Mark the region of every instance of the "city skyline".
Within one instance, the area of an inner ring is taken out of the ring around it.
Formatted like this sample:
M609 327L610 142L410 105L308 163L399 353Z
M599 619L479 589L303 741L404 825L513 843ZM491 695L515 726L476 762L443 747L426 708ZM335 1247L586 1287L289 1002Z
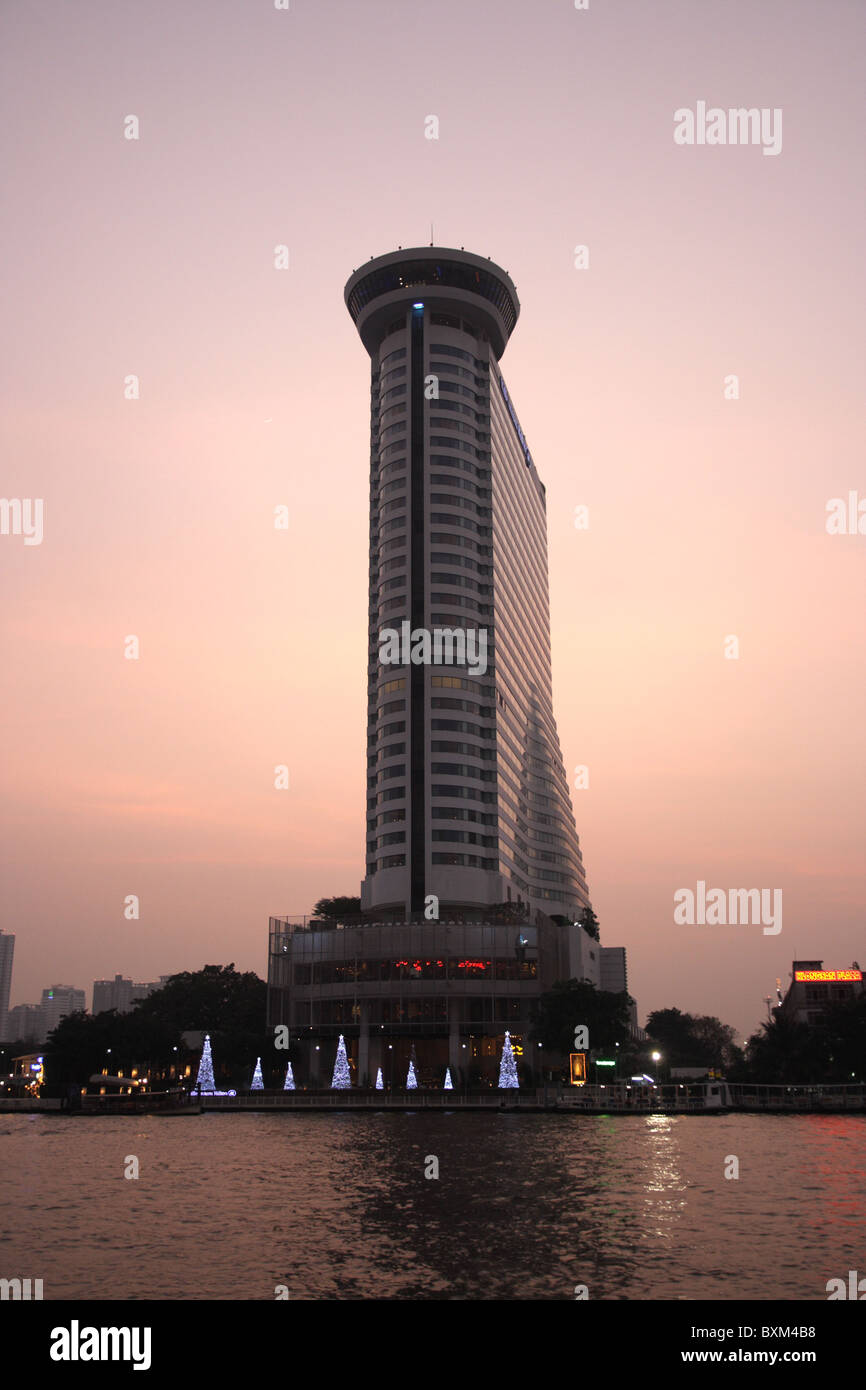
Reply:
M863 615L863 536L827 532L827 503L865 492L861 447L859 188L853 178L863 95L842 56L858 43L854 10L817 35L810 6L749 10L706 45L705 25L686 3L668 7L662 44L656 14L638 9L625 27L604 11L532 13L511 2L469 15L447 2L406 74L398 33L360 13L306 15L300 48L217 5L219 22L202 50L196 17L161 6L159 26L134 15L18 15L4 61L7 126L24 120L32 138L8 157L20 208L9 215L10 312L19 329L7 376L4 496L45 498L42 544L0 536L5 585L3 701L16 736L4 749L2 928L17 937L11 1004L39 997L49 951L57 978L82 983L122 969L137 981L219 960L265 975L262 923L274 912L305 912L322 895L357 892L363 870L367 518L368 389L339 289L357 257L435 241L493 255L515 281L523 313L506 365L522 428L547 486L554 710L602 938L624 945L641 1014L669 1005L718 1016L747 1036L793 959L822 958L832 969L862 958ZM673 112L702 101L785 110L782 151L677 146ZM675 923L674 893L697 884L784 891L784 930ZM530 103L504 103L498 77L519 55ZM386 66L398 77L372 92L358 74ZM142 121L138 142L122 133L128 112ZM35 74L24 56L36 43L45 62ZM124 398L128 375L139 377L140 399ZM289 789L274 789L276 766L288 767ZM139 659L124 657L127 636L140 638ZM127 896L139 897L139 919L123 916ZM424 134L429 113L439 114L438 139ZM286 245L289 269L276 269L274 248ZM273 527L279 505L288 507L288 530Z

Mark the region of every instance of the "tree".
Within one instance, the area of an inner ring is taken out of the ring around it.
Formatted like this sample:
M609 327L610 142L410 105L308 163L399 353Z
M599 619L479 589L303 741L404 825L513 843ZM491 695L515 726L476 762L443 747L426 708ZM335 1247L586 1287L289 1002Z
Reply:
M274 1041L265 1031L266 983L252 972L240 973L231 966L210 965L197 972L186 972L173 976L165 986L137 1004L128 1015L109 1011L91 1017L81 1012L64 1017L46 1044L46 1075L50 1081L84 1084L110 1062L113 1074L137 1064L163 1073L181 1058L181 1033L200 1030L208 1034L222 1069L246 1083L249 1056L261 1053Z
M171 1043L176 1044L182 1032L201 1030L209 1034L222 1071L226 1071L245 1086L248 1073L248 1057L263 1054L265 1048L273 1045L273 1038L265 1033L267 986L254 972L237 972L231 962L228 966L208 965L198 972L185 972L172 976L165 986L140 1002L128 1018L159 1020L171 1035Z
M195 1091L208 1093L212 1093L215 1089L210 1038L206 1034L203 1044L203 1049L196 1082Z
M113 1010L90 1017L82 1010L64 1016L49 1036L45 1046L45 1077L51 1082L86 1084L91 1075L101 1071L107 1064L110 1047L114 1056L120 1039L120 1016Z
M361 915L361 897L343 896L329 898L323 898L317 901L313 908L312 917L317 918L337 919L347 916Z
M778 1011L770 1021L763 1023L758 1031L749 1038L746 1045L746 1066L751 1080L765 1084L790 1084L815 1082L827 1079L827 1063L826 1040L817 1038L814 1030Z
M631 997L625 992L614 993L597 990L591 982L572 980L555 982L551 989L540 996L532 1016L531 1037L544 1047L565 1056L575 1051L574 1036L576 1027L583 1025L588 1028L591 1050L604 1050L626 1043L629 1037Z
M115 1076L121 1070L128 1074L133 1065L141 1065L150 1070L167 1068L171 1061L175 1034L157 1017L140 1017L136 1010L124 1016L111 1009L92 1017L81 1011L65 1016L49 1036L45 1047L46 1077L51 1082L86 1084L91 1075L100 1073L105 1068Z
M506 1030L504 1038L504 1042L500 1065L499 1080L498 1085L500 1089L519 1089L516 1063L510 1038L510 1032Z
M695 1017L692 1030L699 1065L705 1063L709 1067L724 1069L730 1066L741 1052L735 1043L735 1032L733 1028L724 1024L714 1016L699 1015Z
M351 1087L351 1078L344 1037L340 1034L332 1079L332 1089L345 1089Z
M600 941L600 930L598 920L594 911L591 906L582 909L578 916L578 923L587 933L590 937L596 941Z
M647 1020L646 1030L652 1042L658 1044L667 1066L705 1066L709 1068L728 1068L741 1059L742 1054L734 1041L735 1031L714 1016L696 1015L681 1012L677 1007L651 1012Z
M737 1079L766 1084L841 1084L862 1081L866 1054L866 995L860 995L846 1001L832 1004L825 1008L819 1021L811 1025L795 1021L780 1009L747 1040L744 1066L738 1070Z
M815 1032L824 1034L828 1053L828 1069L833 1079L841 1083L863 1081L866 1073L866 992L842 1002L834 1003L826 1008L820 1024L816 1025Z

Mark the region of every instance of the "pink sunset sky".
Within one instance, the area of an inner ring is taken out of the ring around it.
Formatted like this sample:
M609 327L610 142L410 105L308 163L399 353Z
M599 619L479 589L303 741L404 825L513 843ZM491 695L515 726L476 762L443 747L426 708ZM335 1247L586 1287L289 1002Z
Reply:
M359 891L364 844L369 366L341 296L348 274L373 254L435 241L489 255L515 279L523 310L501 366L547 492L555 708L566 767L588 766L590 785L572 798L603 944L624 945L641 1021L656 1007L712 1013L748 1034L765 1015L763 1000L796 957L864 964L864 536L826 533L827 501L866 489L863 448L863 11L861 3L638 3L490 0L252 3L152 0L147 5L71 4L6 7L2 22L2 122L5 173L3 497L44 498L43 544L0 535L3 594L2 928L17 935L11 1003L31 1002L54 982L86 987L117 972L141 980L218 961L265 974L268 914L307 912L319 896ZM675 925L672 895L701 879L710 886L783 889L783 930ZM674 110L697 105L782 109L783 149L675 145ZM289 765L290 790L274 790L274 765ZM126 895L140 896L140 921L123 918ZM140 400L123 398L127 375L140 377ZM128 634L140 638L140 660L123 659ZM289 531L273 528L277 505L289 506ZM289 246L289 270L274 269L276 245ZM589 246L589 269L574 269L576 245ZM123 138L127 115L139 117L140 139ZM576 506L589 507L589 529L574 529ZM724 399L728 375L739 377L739 400ZM739 660L723 655L729 634L739 637ZM439 117L439 139L424 138L428 115Z

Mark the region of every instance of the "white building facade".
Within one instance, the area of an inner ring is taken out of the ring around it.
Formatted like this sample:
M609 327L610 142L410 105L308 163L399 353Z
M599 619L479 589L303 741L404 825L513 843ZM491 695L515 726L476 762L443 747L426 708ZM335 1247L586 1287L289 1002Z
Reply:
M520 310L515 288L507 274L489 261L461 250L426 248L382 256L351 276L345 290L346 303L371 359L370 532L368 686L367 862L361 907L414 921L435 896L440 914L522 900L532 909L573 919L589 898L552 706L545 494L498 364ZM456 633L450 654L459 656L462 638L467 660L439 660L394 659L383 645L383 632L407 634L398 656L406 658L415 633Z

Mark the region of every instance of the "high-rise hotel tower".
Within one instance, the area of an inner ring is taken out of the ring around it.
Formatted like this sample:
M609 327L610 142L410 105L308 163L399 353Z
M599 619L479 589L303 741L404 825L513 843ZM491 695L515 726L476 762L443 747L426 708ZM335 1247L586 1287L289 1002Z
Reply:
M520 312L516 291L508 275L490 261L464 251L432 247L386 254L353 273L345 289L346 304L371 360L370 557L366 875L361 906L377 913L421 914L434 894L442 917L454 908L480 908L521 899L533 908L574 918L589 899L552 706L545 494L498 363ZM413 633L431 633L430 654L418 643L419 660L411 659ZM440 644L438 664L433 640L437 629L454 635ZM382 635L400 634L399 648Z
M542 1056L530 1039L532 1006L558 978L599 979L602 948L575 920L589 899L552 707L545 494L498 364L520 309L510 277L490 261L463 251L432 247L387 254L355 271L345 289L346 305L371 359L370 536L367 764L367 850L359 916L335 918L270 918L268 1025L287 1025L297 1084L328 1086L340 1033L344 1035L354 1082L371 1086L380 1070L386 1087L404 1085L410 1059L422 1085L442 1086L448 1067L456 1085L495 1085L505 1030L509 1029L522 1081L542 1076Z

